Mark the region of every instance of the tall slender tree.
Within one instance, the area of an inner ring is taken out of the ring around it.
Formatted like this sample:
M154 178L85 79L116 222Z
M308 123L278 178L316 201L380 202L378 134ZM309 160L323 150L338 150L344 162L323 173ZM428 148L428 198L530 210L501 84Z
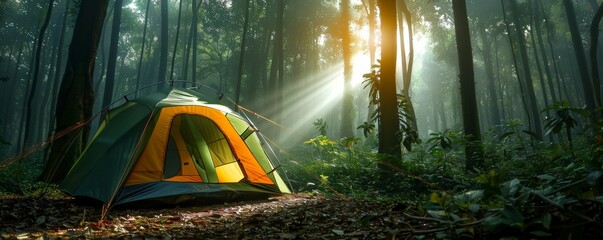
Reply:
M177 48L179 39L181 23L182 3L184 1L180 0L179 1L178 14L178 18L177 25L176 34L174 42L174 46L172 54L171 64L170 73L168 77L170 80L174 80L174 70L175 60L177 52Z
M168 0L161 0L160 4L161 12L161 20L160 49L159 70L159 74L157 78L157 82L162 82L166 80L167 65L168 57Z
M593 18L590 30L591 36L591 45L589 53L591 62L592 81L593 85L594 96L597 106L601 106L601 89L599 73L598 67L597 65L598 61L597 56L599 37L599 30L600 22L603 17L603 2L598 8Z
M341 16L341 33L342 55L344 68L343 73L344 77L343 81L344 83L342 109L341 126L340 136L345 137L354 137L354 131L353 133L354 112L353 107L354 97L352 93L352 88L351 84L352 80L352 67L353 69L351 47L350 16L350 4L349 0L343 0L340 2Z
M276 111L272 117L278 121L282 121L282 98L283 94L282 92L283 88L282 84L284 80L284 69L283 44L284 38L283 34L284 30L283 21L285 14L285 0L275 0L275 24L273 44L270 74L269 79L270 98L269 102L274 102ZM274 132L273 135L279 137L280 133L278 128L274 128Z
M237 80L236 87L235 102L237 105L240 104L241 87L243 74L243 70L245 54L247 34L249 25L250 0L245 0L244 10L245 14L244 15L244 20L243 29L240 46L239 62L237 72Z
M65 72L60 88L56 112L57 130L70 133L54 141L48 162L42 174L40 179L50 182L56 183L62 180L85 147L90 128L86 125L79 131L72 130L91 119L94 97L92 86L96 52L109 0L98 0L96 1L84 1L80 3L78 16L76 20Z
M104 93L103 98L102 107L107 107L113 101L112 99L114 90L115 76L116 65L120 31L121 19L123 3L123 0L115 0L114 7L110 43L106 77L104 89Z
M483 165L483 161L481 143L481 135L479 121L475 88L473 61L470 34L465 0L452 0L454 18L454 22L456 38L459 67L459 75L461 87L461 100L463 120L463 128L465 133L466 139L465 153L466 157L466 170L472 170L475 168L479 168Z
M510 0L509 2L515 26L514 30L517 41L517 44L514 44L519 52L523 72L522 74L524 81L521 81L527 98L530 122L531 129L541 140L543 135L540 114L540 110L538 106L532 80L531 69L527 52L526 43L524 36L523 26L520 21L519 14L519 9L516 0ZM504 11L503 14L507 14Z
M595 99L593 91L594 86L593 86L590 78L585 54L584 49L577 22L574 7L571 0L563 0L568 22L576 59L579 70L579 74L581 82L587 110L590 112L594 112L597 105Z
M36 49L34 68L34 73L30 81L31 85L26 104L26 113L25 121L22 121L21 128L19 129L23 129L23 134L22 136L23 140L21 144L21 149L28 147L28 141L30 137L30 129L32 128L32 124L31 120L33 112L33 103L38 83L39 74L40 70L40 63L42 46L44 41L44 36L51 16L54 3L54 0L49 0L49 2L44 22L40 30L38 37Z
M379 111L380 109L378 131L379 140L378 149L379 153L383 153L393 156L391 160L396 159L401 155L400 142L398 135L400 129L398 115L396 85L396 67L397 39L396 35L397 31L396 18L396 5L395 1L385 0L378 0L381 24L381 69L380 80L378 88L379 92Z
M406 3L406 0L397 0L397 5L399 14L398 18L400 39L401 47L400 45L401 63L402 75L403 83L402 94L406 102L404 111L406 111L407 118L405 120L411 128L412 131L418 131L416 120L414 107L412 103L410 91L412 76L414 57L414 40L412 15ZM408 53L406 46L408 43Z
M65 7L64 7L60 33L59 35L58 46L56 58L56 67L53 69L54 73L52 87L49 89L51 98L49 102L50 102L49 113L48 120L49 118L49 128L48 133L51 134L54 129L55 125L55 119L54 115L56 107L56 97L58 93L60 82L61 72L60 70L63 66L64 61L63 56L63 51L65 34L67 26L67 17L69 14L70 1L65 1Z
M192 3L193 7L192 8L192 17L191 30L192 34L191 39L192 37L192 42L190 47L192 48L192 61L191 68L192 74L191 74L193 83L197 81L197 60L198 38L198 13L199 9L197 7L197 0L193 0Z
M144 26L142 38L142 42L140 52L140 56L137 69L136 85L136 89L139 89L142 85L141 81L142 65L144 54L146 40L146 36L148 23L148 17L149 9L151 4L151 0L147 0L147 6L146 8L144 22Z

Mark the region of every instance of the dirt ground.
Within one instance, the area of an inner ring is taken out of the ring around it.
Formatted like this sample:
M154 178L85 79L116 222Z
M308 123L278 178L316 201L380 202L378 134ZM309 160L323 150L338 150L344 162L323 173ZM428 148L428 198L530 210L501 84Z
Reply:
M114 239L118 238L129 239L388 239L392 239L400 229L407 229L412 226L405 222L403 213L396 209L401 207L384 203L342 199L329 199L304 195L289 195L264 201L244 202L207 206L166 208L162 209L112 209L105 220L100 221L101 207L82 205L70 198L55 199L18 197L12 196L0 198L0 238L7 239Z

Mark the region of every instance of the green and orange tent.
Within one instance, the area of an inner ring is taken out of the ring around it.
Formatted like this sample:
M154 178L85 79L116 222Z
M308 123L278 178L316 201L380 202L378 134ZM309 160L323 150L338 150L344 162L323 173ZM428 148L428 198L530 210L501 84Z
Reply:
M74 196L96 199L110 206L122 204L145 202L169 204L178 204L189 201L213 203L234 200L274 196L290 192L276 166L266 154L256 128L247 120L223 105L212 104L202 101L201 95L195 92L183 89L170 88L129 101L109 111L102 122L89 144L60 185L60 189Z

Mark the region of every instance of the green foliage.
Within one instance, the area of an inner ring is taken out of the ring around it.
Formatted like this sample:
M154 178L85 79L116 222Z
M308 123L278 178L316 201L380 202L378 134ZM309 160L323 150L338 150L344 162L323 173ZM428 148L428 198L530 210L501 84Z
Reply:
M416 143L420 141L418 133L414 128L412 124L416 121L412 114L410 98L401 94L397 95L398 110L398 114L400 129L400 137L402 144L408 151L412 151L412 144Z
M547 118L545 121L545 127L547 130L547 134L551 132L554 133L559 133L563 128L568 129L572 129L578 124L574 115L575 113L584 118L588 118L588 113L584 108L579 108L569 107L569 103L566 101L555 103L545 108L542 112L550 111L554 111L555 115L554 117Z
M439 222L438 226L457 230L444 232L447 238L469 237L474 238L479 234L482 238L495 239L505 238L509 239L544 238L554 236L584 236L582 232L586 229L594 230L597 226L597 222L589 221L596 213L589 213L589 208L600 208L603 204L603 196L601 196L603 173L598 171L590 172L568 166L568 171L572 171L572 176L556 175L538 175L538 181L532 183L524 182L518 179L501 182L501 178L493 171L478 177L479 181L484 189L467 191L457 194L451 194L445 191L437 191L430 194L429 199L424 206L427 216Z
M524 129L525 127L520 119L510 119L502 126L501 133L498 137L498 140L503 142L507 146L512 147L514 151L520 152L527 155L528 149L528 144L534 139L541 140L534 132Z
M323 135L318 136L309 140L304 143L305 147L292 154L296 158L288 160L293 164L285 165L286 171L296 177L292 180L293 188L298 191L318 192L330 196L342 195L364 198L387 197L384 195L377 195L376 192L393 192L394 187L396 194L400 189L411 187L408 181L399 181L400 176L392 176L391 182L395 183L396 187L388 186L380 179L378 170L379 158L372 150L358 144L360 139L348 137L337 140L330 139Z
M375 128L375 125L371 123L365 121L362 125L358 126L357 129L361 129L363 130L363 134L367 139L369 136L369 134L373 132Z
M452 141L449 135L451 131L452 130L446 130L446 131L438 133L430 133L430 137L428 141L427 140L427 144L431 144L431 146L428 150L432 150L435 148L439 148L443 150L448 150L452 148Z
M555 134L559 134L563 130L565 130L565 135L569 144L569 149L572 153L572 157L575 159L574 151L573 146L574 144L571 132L578 124L575 116L576 114L584 118L588 118L588 113L584 108L579 108L569 107L569 103L566 101L554 103L541 111L543 112L550 111L554 111L555 115L545 120L545 129L547 130L546 134L554 133Z
M377 105L379 104L378 99L379 99L379 95L380 77L381 72L380 60L377 60L379 64L375 64L371 65L371 72L369 73L363 74L363 88L368 88L369 90L369 94L370 104Z
M510 120L500 127L498 132L490 132L482 138L488 168L480 172L466 172L464 168L464 140L462 131L449 130L430 134L430 138L423 142L419 141L397 161L382 161L381 157L360 144L357 138L332 140L322 135L305 142L306 148L294 155L305 161L298 161L293 170L296 180L296 189L334 196L386 199L404 203L406 209L412 209L420 215L410 217L430 222L427 230L416 236L440 238L539 239L560 236L564 238L579 236L584 239L598 238L600 211L603 207L603 171L601 158L603 153L603 120L589 126L592 131L583 131L581 135L574 133L575 149L569 150L566 143L544 142L526 129L520 120ZM569 113L560 113L555 124L561 124L561 129L576 128L578 121L576 117L584 115L562 104L555 109ZM366 123L358 128L369 129L373 127Z
M397 135L402 144L408 151L412 151L412 144L419 142L420 141L417 130L412 126L416 120L412 113L410 100L408 97L401 94L397 94L397 102L400 131ZM371 117L371 122L366 122L358 127L357 129L363 129L363 132L366 138L370 132L372 132L374 128L373 124L379 117L381 109L379 105L379 92L381 68L380 64L371 65L371 72L363 75L363 87L369 89L369 104L376 105L376 110Z
M326 121L324 121L321 117L320 119L316 119L313 123L314 127L319 131L320 135L326 135L328 125L327 127L327 125Z
M36 179L41 172L43 166L42 166L40 158L42 153L37 153L27 158L12 164L0 170L0 194L16 194L35 197L52 196L58 196L60 193L56 185L41 182L37 182Z

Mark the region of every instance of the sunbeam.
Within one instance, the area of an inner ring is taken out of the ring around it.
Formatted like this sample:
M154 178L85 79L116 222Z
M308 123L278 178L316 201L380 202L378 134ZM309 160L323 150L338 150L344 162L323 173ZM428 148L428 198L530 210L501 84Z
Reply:
M282 133L280 139L284 141L295 140L301 141L319 133L313 127L311 123L317 119L323 119L327 121L328 127L327 133L331 135L337 135L341 111L341 105L344 88L343 63L342 61L314 75L309 76L297 80L296 84L292 84L285 91L282 110L284 118L283 122L289 130ZM359 53L353 57L353 65L352 90L355 98L361 98L366 96L360 95L362 88L363 74L370 72L370 61L367 54ZM365 111L366 106L355 106L354 111L358 117L360 111Z

